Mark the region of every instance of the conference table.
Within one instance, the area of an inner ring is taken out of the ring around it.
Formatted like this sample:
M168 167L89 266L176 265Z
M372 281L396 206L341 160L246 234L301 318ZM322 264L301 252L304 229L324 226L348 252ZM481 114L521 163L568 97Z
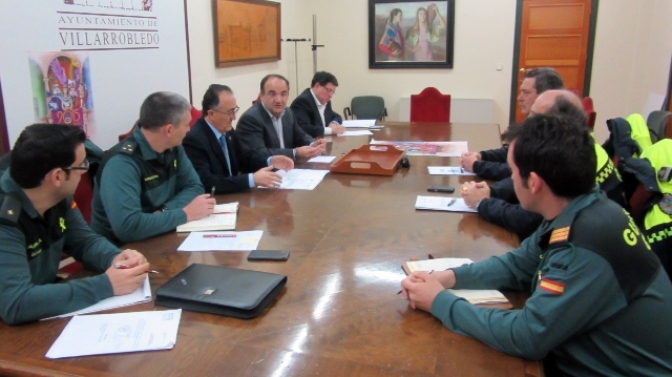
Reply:
M126 245L143 253L159 273L149 276L153 291L190 264L199 263L278 273L289 276L286 287L258 318L246 320L183 310L177 340L172 350L51 360L43 357L69 320L58 319L11 327L0 323L0 375L33 376L273 376L543 376L542 364L506 355L468 337L452 333L430 314L412 309L398 292L404 274L400 266L409 259L424 258L429 254L446 257L468 257L476 261L511 250L520 243L516 236L479 218L476 214L415 210L416 195L460 195L429 193L425 189L431 185L447 185L456 187L472 178L463 176L429 176L427 166L458 165L459 157L410 156L410 168L399 168L391 177L329 173L314 190L285 190L255 189L243 193L217 196L218 203L239 202L237 230L264 230L258 249L290 250L291 256L287 262L248 262L246 252L176 252L177 247L187 235L174 232ZM492 124L424 124L388 122L372 136L377 140L435 141L467 141L470 151L494 148L500 145L499 126ZM371 136L335 137L328 137L328 155L339 156L370 141ZM167 310L153 302L111 311L116 312ZM524 294L505 292L515 308L524 305ZM296 168L328 169L328 164L302 162Z

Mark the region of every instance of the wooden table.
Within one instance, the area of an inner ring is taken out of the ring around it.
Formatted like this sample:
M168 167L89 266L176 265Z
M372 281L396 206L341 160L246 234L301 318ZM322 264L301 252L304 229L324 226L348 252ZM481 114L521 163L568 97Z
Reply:
M518 245L518 239L509 233L480 219L477 215L414 210L417 194L428 195L426 187L433 184L458 186L469 178L450 176L428 176L427 166L457 164L458 158L432 157L410 157L411 168L400 170L391 177L331 174L313 191L256 189L249 192L218 197L219 202L239 201L240 205L237 231L257 229L265 231L258 248L291 250L288 262L247 262L245 252L175 252L186 235L171 233L129 245L145 254L153 267L163 273L150 276L153 290L191 263L216 264L288 275L287 287L260 317L247 320L183 311L177 342L173 350L55 360L43 358L68 321L63 319L12 327L0 324L0 375L218 376L542 376L539 363L504 355L473 339L453 333L428 313L411 309L397 291L404 276L400 264L412 257L425 257L429 253L479 260L508 251ZM389 124L373 137L380 140L468 141L471 151L499 146L498 125L456 124ZM329 154L338 156L369 141L367 137L334 137L329 146ZM164 310L149 303L118 311ZM324 168L328 165L305 163L297 167Z

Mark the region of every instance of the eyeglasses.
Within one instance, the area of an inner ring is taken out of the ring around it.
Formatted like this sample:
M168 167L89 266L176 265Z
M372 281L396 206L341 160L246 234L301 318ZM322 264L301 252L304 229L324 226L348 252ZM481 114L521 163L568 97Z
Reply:
M85 171L85 172L89 170L90 164L88 160L86 159L85 159L80 166L73 166L62 168L65 171L80 170Z
M214 108L211 109L216 112L217 112L231 116L235 115L239 110L240 109L239 106L234 107L236 108L232 108L226 111L222 111L218 109Z
M326 85L322 85L320 84L329 94L333 96L334 95L336 91L333 89L329 89L331 88L326 87Z

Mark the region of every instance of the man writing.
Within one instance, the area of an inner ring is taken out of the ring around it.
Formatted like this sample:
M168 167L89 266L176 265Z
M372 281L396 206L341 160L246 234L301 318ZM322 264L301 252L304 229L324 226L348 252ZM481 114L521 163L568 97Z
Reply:
M596 160L593 140L586 128L556 115L537 115L529 118L513 132L507 160L511 168L515 192L522 206L543 216L544 222L517 250L473 264L434 273L416 272L402 281L402 292L412 307L431 312L453 331L473 337L505 353L533 360L545 358L547 375L561 374L580 376L598 374L612 376L649 375L670 375L672 371L672 321L669 316L672 305L672 285L658 260L633 222L622 208L602 195L595 187ZM448 288L463 289L506 289L523 290L531 286L531 296L521 310L505 310L475 306L444 290Z
M177 93L165 92L156 92L147 97L141 106L139 122L132 135L112 148L106 153L99 169L94 190L92 229L115 243L125 243L144 239L173 230L179 225L204 217L213 212L215 199L204 193L204 189L181 144L189 128L191 104Z
M303 91L292 103L290 107L293 111L297 119L297 123L305 132L314 137L321 137L325 135L341 134L345 131L345 127L341 125L342 119L340 115L332 110L331 99L335 93L338 86L338 82L335 76L329 72L320 71L315 74L311 82L311 87Z
M271 74L262 78L260 86L260 100L244 113L239 120L237 128L240 144L245 159L253 160L259 158L266 158L276 155L283 155L293 159L309 159L317 156L324 152L326 144L325 139L315 140L298 126L297 120L292 110L286 107L289 91L289 82L282 75Z
M183 146L186 153L193 165L204 186L209 188L214 187L217 193L223 194L243 191L258 186L273 188L280 186L282 179L272 168L291 170L294 165L293 159L280 155L272 156L267 159L257 155L255 160L247 161L241 157L237 134L233 127L233 122L236 118L236 114L239 108L236 104L236 99L231 89L227 85L213 84L208 89L204 95L202 103L203 116L193 126L183 141ZM242 170L256 172L247 174L238 174Z
M85 135L81 128L64 125L36 124L27 127L20 135L11 153L10 168L0 177L0 241L3 246L0 251L0 316L7 324L18 324L79 310L111 296L132 293L145 281L149 265L143 255L134 250L121 251L102 237L92 232L84 221L72 197L82 176L88 169L84 145ZM70 255L90 269L106 272L100 275L56 284L56 276L62 251ZM113 268L117 263L131 267L127 269Z

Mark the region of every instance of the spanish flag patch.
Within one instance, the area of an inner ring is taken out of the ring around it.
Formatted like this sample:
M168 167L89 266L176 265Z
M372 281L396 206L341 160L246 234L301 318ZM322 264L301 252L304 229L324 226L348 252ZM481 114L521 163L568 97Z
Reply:
M73 200L71 203L71 209L73 209L73 210L77 208L78 207L76 201Z
M562 295L564 293L565 285L562 283L557 282L546 278L542 278L539 285L540 288L550 293L558 295Z
M549 244L552 244L560 242L564 242L568 240L570 228L568 225L567 227L565 227L553 230L550 237Z

